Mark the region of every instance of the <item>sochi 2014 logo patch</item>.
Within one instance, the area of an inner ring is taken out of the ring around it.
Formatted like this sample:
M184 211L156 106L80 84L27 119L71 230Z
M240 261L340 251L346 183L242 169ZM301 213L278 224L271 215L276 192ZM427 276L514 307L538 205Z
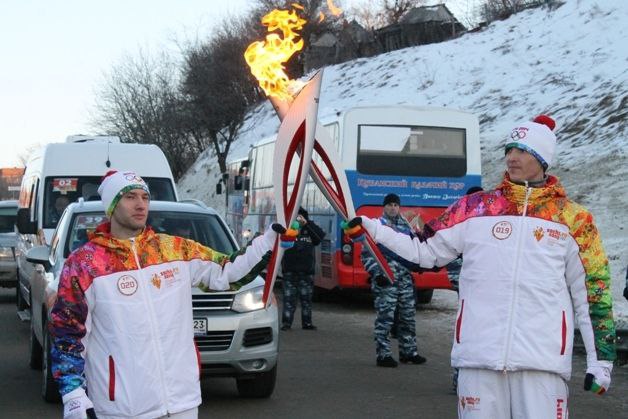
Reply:
M138 288L138 284L137 280L133 277L129 275L124 275L118 279L117 286L120 293L126 296L131 296L136 292Z
M460 396L460 403L462 410L468 410L466 411L476 410L480 410L480 398L478 397Z
M513 229L511 223L507 221L500 221L494 225L492 229L492 233L494 237L500 240L504 240L508 238L511 234Z
M533 233L536 240L539 241L544 237L544 232L542 227L536 227L538 228L534 229Z

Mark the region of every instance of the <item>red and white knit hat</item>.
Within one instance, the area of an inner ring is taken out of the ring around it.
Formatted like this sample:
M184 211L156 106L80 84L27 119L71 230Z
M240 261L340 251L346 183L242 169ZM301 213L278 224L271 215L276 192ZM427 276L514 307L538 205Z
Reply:
M555 127L555 121L547 115L538 115L533 121L521 123L514 128L506 142L505 152L514 147L523 150L533 155L540 163L545 171L552 164L555 153L557 139L553 131Z
M101 197L106 214L110 217L112 214L121 197L127 192L134 189L141 189L150 194L149 188L142 178L132 171L118 171L112 170L105 175L98 189L98 192Z

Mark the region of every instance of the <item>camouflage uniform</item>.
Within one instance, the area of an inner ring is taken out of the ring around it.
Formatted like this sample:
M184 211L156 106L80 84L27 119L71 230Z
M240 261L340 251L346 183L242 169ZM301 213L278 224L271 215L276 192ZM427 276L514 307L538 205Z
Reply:
M291 326L296 308L297 296L299 297L301 305L301 325L312 325L312 307L313 279L314 275L305 273L293 272L287 272L283 274L283 300L282 325Z
M380 244L380 249L384 255L395 277L394 283L387 286L379 286L373 278L383 274L374 257L364 248L360 258L371 279L371 286L375 298L374 303L376 311L376 317L374 325L374 337L376 344L376 350L377 360L392 356L390 340L390 332L394 322L395 310L398 306L399 314L399 321L397 331L400 358L410 358L417 355L417 349L415 323L416 306L413 279L410 271L398 261L397 257ZM384 214L380 219L381 223L390 227L397 231L413 236L412 228L402 217L398 216L392 219Z

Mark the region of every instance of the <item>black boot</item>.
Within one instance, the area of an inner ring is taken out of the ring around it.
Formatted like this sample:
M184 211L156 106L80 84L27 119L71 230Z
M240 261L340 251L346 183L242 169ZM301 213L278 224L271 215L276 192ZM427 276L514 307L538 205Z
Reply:
M377 366L379 367L396 368L398 365L397 361L395 361L391 356L387 356L383 358L377 358L376 363Z
M311 324L307 324L302 326L302 329L307 330L317 330L317 327Z
M400 362L405 364L409 363L414 364L422 364L426 362L426 358L423 357L417 354L414 355L410 357L406 357L400 356Z

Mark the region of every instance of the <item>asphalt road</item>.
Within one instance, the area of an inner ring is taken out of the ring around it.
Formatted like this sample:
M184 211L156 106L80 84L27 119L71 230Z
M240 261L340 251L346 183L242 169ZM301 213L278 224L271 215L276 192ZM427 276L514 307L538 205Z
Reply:
M300 330L298 320L291 331L281 332L278 380L273 397L263 400L239 399L234 380L226 378L203 380L203 404L200 409L201 418L397 418L456 418L457 397L451 390L449 355L455 312L455 293L435 292L435 301L417 313L419 352L429 360L425 365L402 365L395 369L376 368L372 332L373 313L369 299L351 299L332 297L314 305L314 323L320 328L316 331ZM0 417L13 419L62 418L62 406L44 403L39 394L40 372L28 369L29 324L21 322L15 314L14 290L0 289ZM601 397L582 391L585 360L584 354L576 354L574 361L574 375L570 384L570 418L628 418L628 366L615 367L611 391Z

